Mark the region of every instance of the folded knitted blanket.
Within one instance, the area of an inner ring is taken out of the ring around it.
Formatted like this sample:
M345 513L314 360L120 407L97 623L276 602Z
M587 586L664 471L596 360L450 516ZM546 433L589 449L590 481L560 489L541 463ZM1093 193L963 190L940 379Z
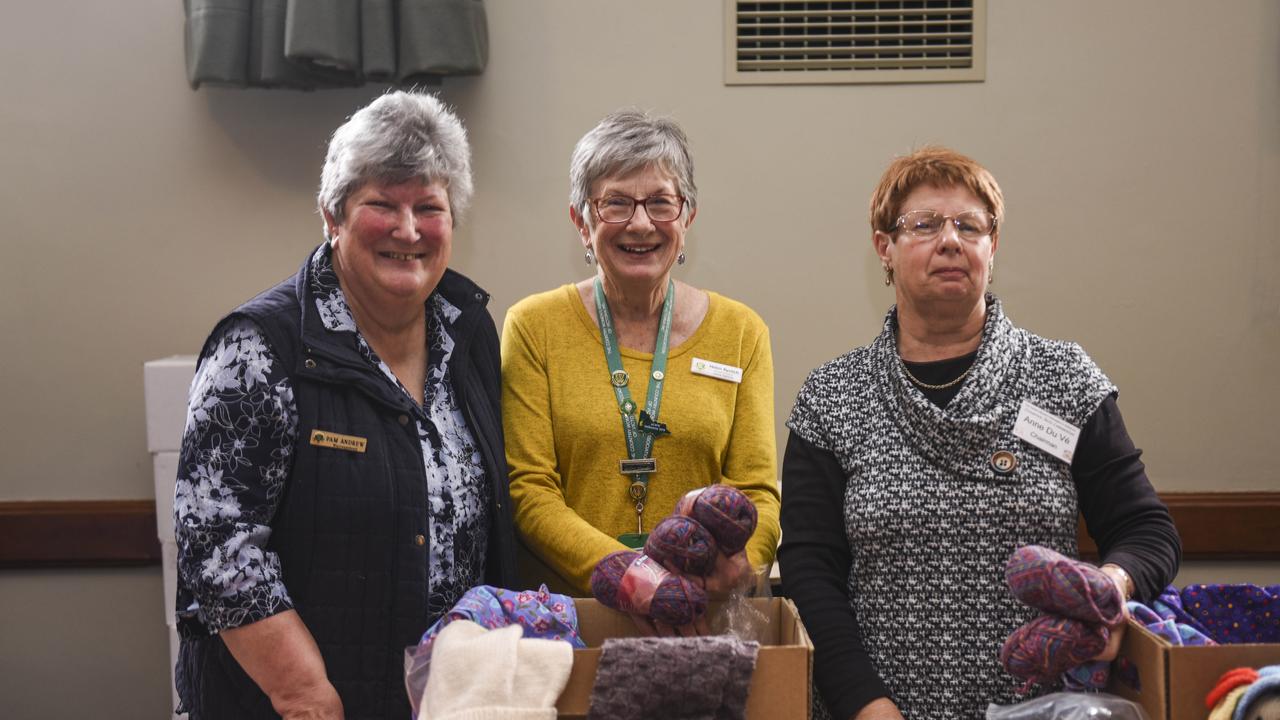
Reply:
M654 717L672 720L739 720L745 718L747 696L759 649L759 643L740 641L724 635L688 638L635 638L609 639L605 641L590 700L588 720L646 720Z

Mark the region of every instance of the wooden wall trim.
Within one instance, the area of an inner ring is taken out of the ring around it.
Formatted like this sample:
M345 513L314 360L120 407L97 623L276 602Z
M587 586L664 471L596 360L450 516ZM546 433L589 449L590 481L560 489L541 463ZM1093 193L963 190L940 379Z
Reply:
M0 568L65 567L88 567L159 564L161 557L153 500L78 500L74 501L0 501ZM1162 493L1183 539L1184 559L1202 561L1280 561L1280 492L1242 492L1234 493ZM1083 531L1079 534L1082 554L1096 556L1096 547Z
M72 501L0 501L0 568L133 566L159 564L162 555L157 533L155 506L154 500L76 500Z
M1220 492L1216 493L1161 493L1162 497L1169 509L1182 540L1184 560L1209 561L1241 560L1248 561L1280 561L1280 492ZM1080 543L1082 555L1096 557L1096 547L1083 530L1081 524Z

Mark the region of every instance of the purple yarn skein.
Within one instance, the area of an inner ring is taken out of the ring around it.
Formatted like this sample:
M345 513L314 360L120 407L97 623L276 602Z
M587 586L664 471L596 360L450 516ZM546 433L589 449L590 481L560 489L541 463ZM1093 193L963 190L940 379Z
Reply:
M662 580L654 592L647 615L653 620L672 626L688 625L705 612L707 603L705 592L685 578L675 574L670 574ZM616 610L622 610L618 597L623 577L632 564L641 554L634 551L617 551L606 556L598 563L591 576L592 595L606 606Z
M719 551L715 540L710 531L695 519L679 515L671 515L659 522L651 532L644 547L644 553L672 571L699 576L709 575L714 569Z
M723 484L714 484L686 494L677 504L675 513L693 518L703 525L713 536L721 552L732 556L744 548L754 531L757 523L757 509L745 494L733 487Z

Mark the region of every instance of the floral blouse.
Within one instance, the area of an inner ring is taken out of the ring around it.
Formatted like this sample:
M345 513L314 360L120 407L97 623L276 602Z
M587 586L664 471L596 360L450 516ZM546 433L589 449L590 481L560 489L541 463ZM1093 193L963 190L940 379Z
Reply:
M288 479L298 434L297 409L288 375L254 322L243 320L231 324L213 341L211 351L198 368L192 384L175 493L179 580L176 605L179 616L196 620L211 633L251 623L293 607L282 578L279 558L267 548L273 518ZM426 474L430 531L428 623L452 607L467 589L483 582L488 526L488 491L481 455L454 395L448 364L455 342L451 328L462 312L437 293L427 300L428 363L423 406L413 403ZM312 256L311 295L326 331L344 334L380 377L405 394L410 395L358 331L334 271L327 243Z

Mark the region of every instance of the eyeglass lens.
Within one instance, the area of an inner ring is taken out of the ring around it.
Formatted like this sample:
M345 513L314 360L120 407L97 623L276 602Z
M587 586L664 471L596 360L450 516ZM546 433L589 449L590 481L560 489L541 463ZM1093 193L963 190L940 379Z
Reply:
M626 196L608 196L596 202L597 211L603 221L613 223L626 222L633 217L637 203L636 199ZM651 220L662 222L674 220L680 215L682 202L679 197L668 195L654 195L640 201Z
M901 227L915 237L922 239L934 238L943 228L947 221L954 223L959 235L966 240L978 240L990 234L994 227L994 217L989 213L978 210L961 213L954 216L946 216L932 210L921 210L907 213L902 216Z

